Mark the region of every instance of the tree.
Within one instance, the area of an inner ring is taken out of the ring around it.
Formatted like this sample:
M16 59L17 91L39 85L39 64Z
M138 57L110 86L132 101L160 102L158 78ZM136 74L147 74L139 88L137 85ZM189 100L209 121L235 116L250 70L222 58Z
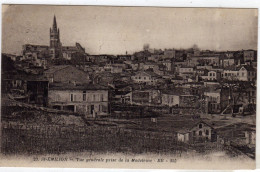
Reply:
M14 63L11 59L11 58L3 54L2 55L2 71L5 72L9 72L15 70Z
M150 45L148 44L144 44L143 46L143 50L146 51L148 51L150 47Z

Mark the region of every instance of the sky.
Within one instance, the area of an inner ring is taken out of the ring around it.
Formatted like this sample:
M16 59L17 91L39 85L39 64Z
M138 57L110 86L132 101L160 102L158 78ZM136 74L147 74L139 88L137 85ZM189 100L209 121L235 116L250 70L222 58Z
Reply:
M7 5L3 6L2 25L2 53L21 54L23 44L49 45L49 30L53 22L53 16L56 15L57 24L60 31L60 38L63 46L73 46L77 42L81 44L89 54L125 54L125 52L131 53L142 50L144 44L149 44L151 48L161 49L170 48L189 48L196 44L200 49L223 50L257 49L257 21L258 23L257 9L230 9L208 8L182 8L128 7L82 6L61 6L39 5Z

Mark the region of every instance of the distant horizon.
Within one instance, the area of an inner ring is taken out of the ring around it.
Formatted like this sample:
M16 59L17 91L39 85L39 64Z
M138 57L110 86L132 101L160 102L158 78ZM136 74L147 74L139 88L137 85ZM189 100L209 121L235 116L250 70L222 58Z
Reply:
M257 51L257 28L258 18L257 9L239 9L199 8L179 8L145 7L115 7L93 6L69 6L23 5L3 5L2 44L2 53L21 55L23 45L28 44L49 46L49 29L52 25L54 15L56 15L57 25L60 30L60 35L62 46L75 46L76 42L80 43L85 49L87 54L94 55L108 54L111 55L124 55L127 50L129 55L143 50L143 45L148 43L152 49L190 49L195 43L201 50L220 51L238 51L251 49Z
M204 49L200 49L200 51L206 51L221 52L231 52L246 51L252 50L255 51L259 51L256 49L247 49L231 50L216 50ZM90 54L87 52L85 52L89 55L115 55L113 56L120 55L132 55L137 52L145 51L142 49L139 50L133 52L133 53L117 54L110 54L106 53L100 54ZM19 54L10 53L6 52L2 52L2 54L6 54L19 56L23 55L21 53ZM181 48L177 49L173 48L169 48L167 49L180 50L186 50L191 48ZM35 44L31 44L29 45L44 46L50 46L48 45L41 45ZM156 48L155 48L149 48L151 49L160 50ZM165 51L166 47L165 49L161 49L163 51ZM26 45L25 43L24 45ZM84 46L83 48L85 48ZM22 52L22 49L21 50Z

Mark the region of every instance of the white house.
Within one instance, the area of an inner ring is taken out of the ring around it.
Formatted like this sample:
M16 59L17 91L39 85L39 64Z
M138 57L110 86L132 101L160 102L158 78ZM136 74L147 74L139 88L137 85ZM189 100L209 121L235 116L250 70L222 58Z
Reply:
M214 139L212 136L213 132L214 129L208 124L203 121L200 121L194 124L188 124L189 121L188 120L186 125L185 123L184 126L178 131L177 132L177 140L181 142L189 143L194 142L201 142L210 141Z
M48 92L48 102L50 107L61 110L65 110L83 114L88 117L95 117L108 114L108 90L107 88L96 85L82 85L66 84L62 83L64 84L59 84L51 85Z
M180 97L178 93L175 92L177 91L168 90L166 90L162 92L162 105L165 105L170 107L175 106L179 106L180 102Z
M138 83L145 83L151 85L153 85L157 83L158 81L158 75L153 72L149 71L140 71L138 72L130 78L135 82Z
M213 80L217 80L217 72L215 71L208 71L210 72L205 72L207 73L203 75L200 77L204 80L213 81Z
M194 71L192 67L180 67L178 72L181 74L188 73L193 73L193 71Z
M255 80L256 76L256 72L255 71L252 67L248 66L241 66L241 67L233 69L227 68L229 69L224 69L222 76L224 78L231 80L247 81L251 81Z

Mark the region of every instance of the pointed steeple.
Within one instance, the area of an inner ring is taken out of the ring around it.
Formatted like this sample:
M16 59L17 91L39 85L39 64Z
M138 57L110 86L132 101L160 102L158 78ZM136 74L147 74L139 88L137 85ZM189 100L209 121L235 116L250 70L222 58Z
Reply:
M53 25L53 30L57 31L57 25L56 20L56 16L54 14Z

